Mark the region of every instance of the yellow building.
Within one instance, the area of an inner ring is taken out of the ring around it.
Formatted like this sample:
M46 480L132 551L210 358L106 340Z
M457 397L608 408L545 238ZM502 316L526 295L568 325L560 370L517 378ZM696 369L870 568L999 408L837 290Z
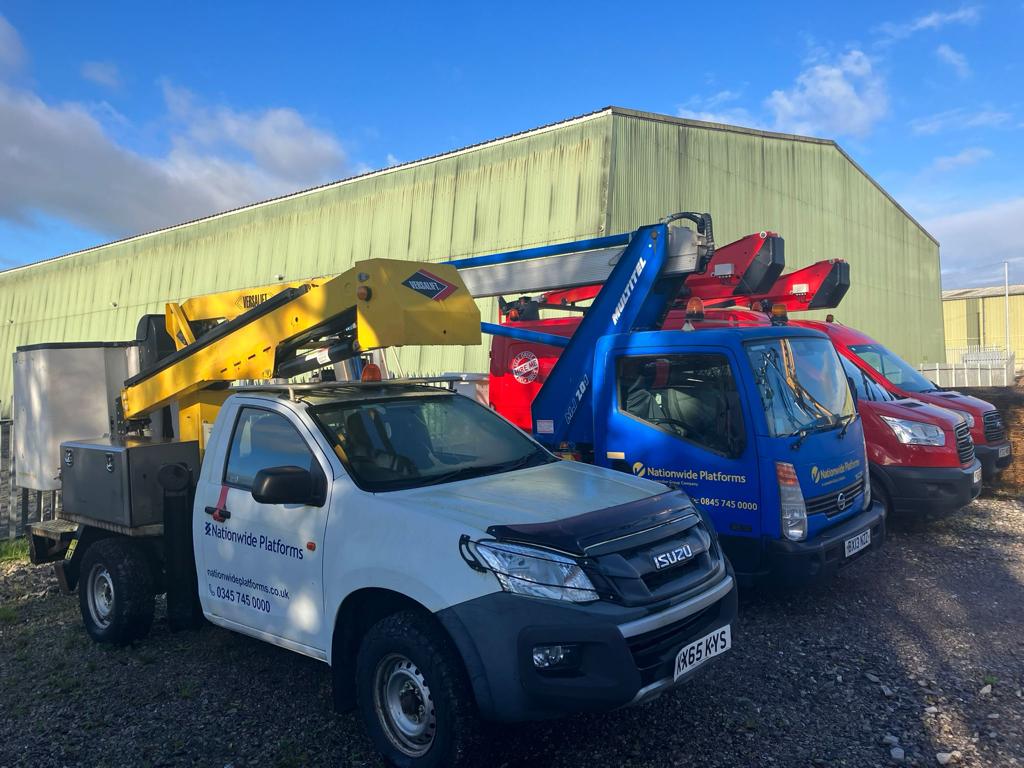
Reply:
M1002 349L1007 346L1007 302L1002 285L993 287L949 290L942 293L944 324L947 354L947 362L959 362L962 350L981 347L993 347ZM1024 365L1024 284L1009 285L1009 348L1015 354L1018 371Z

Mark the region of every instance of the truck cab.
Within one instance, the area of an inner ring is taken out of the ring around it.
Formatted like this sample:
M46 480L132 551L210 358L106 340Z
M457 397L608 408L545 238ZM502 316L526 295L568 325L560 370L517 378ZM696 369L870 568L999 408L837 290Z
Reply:
M784 326L648 332L604 337L598 345L595 381L595 462L683 488L713 520L723 546L738 574L747 579L770 577L789 583L804 583L826 577L884 540L884 510L871 502L862 428L840 361L826 338L814 332Z
M942 390L907 363L866 334L839 323L813 323L801 320L801 323L827 332L842 356L851 362L873 382L899 399L909 398L934 406L952 411L966 420L974 446L975 454L981 465L984 480L991 481L1010 465L1013 459L1011 447L1002 415L993 405L981 399L955 391Z

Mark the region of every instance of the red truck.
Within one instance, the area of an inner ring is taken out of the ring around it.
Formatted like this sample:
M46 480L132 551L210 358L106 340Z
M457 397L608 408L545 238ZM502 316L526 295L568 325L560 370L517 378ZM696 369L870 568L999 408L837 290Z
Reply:
M833 321L827 322L799 320L795 324L823 331L829 336L840 355L877 386L899 399L911 398L919 402L953 411L966 419L974 445L974 449L981 466L984 480L990 481L1012 463L1012 451L1002 415L993 405L981 399L958 392L941 389L906 362L864 333ZM926 483L918 490L931 500L937 491Z

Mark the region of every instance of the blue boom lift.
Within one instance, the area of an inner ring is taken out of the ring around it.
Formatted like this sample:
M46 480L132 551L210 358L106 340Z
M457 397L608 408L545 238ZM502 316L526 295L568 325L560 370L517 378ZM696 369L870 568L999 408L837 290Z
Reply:
M561 347L561 353L532 402L532 432L549 449L646 477L683 489L710 515L738 575L748 582L765 578L798 585L823 578L884 542L885 518L882 506L871 502L863 433L853 395L834 347L824 334L787 325L782 317L770 327L700 326L700 330L660 330L669 310L686 292L687 277L702 273L715 252L710 215L681 213L627 234L453 261L476 297L604 283L570 337L484 322L484 332L532 344ZM682 218L696 223L696 231L677 225ZM695 309L694 322L704 319Z

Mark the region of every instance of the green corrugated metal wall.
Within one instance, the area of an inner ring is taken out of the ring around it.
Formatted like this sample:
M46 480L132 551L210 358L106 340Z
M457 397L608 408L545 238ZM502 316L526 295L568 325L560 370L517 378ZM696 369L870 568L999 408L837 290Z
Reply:
M138 318L148 312L162 312L164 302L215 291L273 282L278 273L288 280L343 271L357 260L375 257L439 260L591 236L604 232L611 116L603 114L346 182L182 226L0 274L0 404L8 414L12 387L11 354L17 346L48 341L133 339ZM400 352L405 372L486 370L487 346L468 347L408 348ZM486 317L496 321L494 301L480 303Z
M784 237L787 271L827 258L846 258L851 264L851 288L835 315L843 322L867 332L913 363L945 359L938 245L831 142L767 136L762 133L700 127L660 116L631 113L614 116L610 230L628 230L678 209L712 211L717 242L723 244L760 229L774 230Z
M208 292L272 282L277 274L292 279L342 271L361 258L382 257L439 260L632 229L677 209L712 211L719 244L765 227L785 236L787 263L798 267L824 257L844 257L852 262L854 286L840 312L842 319L871 333L914 361L941 359L943 345L937 246L830 142L774 137L615 109L445 155L54 260L0 274L0 406L8 413L11 393L10 356L16 346L38 342L128 339L142 313L162 311L162 303ZM401 350L406 373L487 369L486 347ZM493 301L481 303L486 318L495 318Z

